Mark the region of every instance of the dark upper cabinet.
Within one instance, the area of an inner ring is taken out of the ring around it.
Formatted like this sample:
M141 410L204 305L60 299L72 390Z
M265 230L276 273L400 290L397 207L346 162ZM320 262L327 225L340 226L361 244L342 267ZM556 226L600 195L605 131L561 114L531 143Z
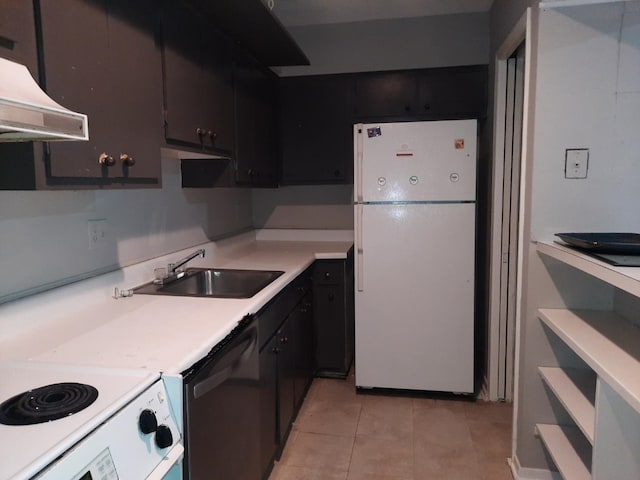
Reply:
M130 2L123 0L94 1L63 0L40 2L42 37L42 55L47 93L55 100L69 108L89 115L89 142L57 142L48 144L46 159L46 182L49 187L62 186L159 186L161 181L160 164L160 152L162 128L162 113L161 58L157 42L158 20L156 4L153 0Z
M276 187L278 183L276 105L276 75L268 69L262 66L247 54L237 51L234 69L235 103L236 133L235 162L235 183L239 185L257 187Z
M35 79L39 80L36 39L36 33L33 2L10 0L0 0L0 56L25 65ZM40 144L34 144L30 142L9 142L0 144L0 189L17 189L22 190L35 189L37 180L35 158L41 158L42 153Z
M0 0L0 56L27 66L34 78L38 79L36 38L33 2L10 0Z
M280 117L281 185L301 184L343 184L352 182L352 150L351 91L351 77L347 75L324 75L322 76L289 77L279 78Z
M488 89L487 66L472 66L470 67L455 67L424 70L419 74L419 106L424 115L443 116L448 118L483 117L486 113Z
M355 117L397 117L416 114L419 108L418 99L418 82L417 75L412 71L404 71L400 72L379 72L356 75L353 86L354 92L353 113Z
M353 113L355 121L391 121L434 120L464 118L482 118L486 114L487 92L487 67L483 65L399 71L366 73L355 75L354 86L354 102Z
M173 0L164 2L162 13L162 24L164 80L165 135L168 143L199 148L203 150L231 154L234 147L234 110L231 42L212 27L203 16L183 2Z

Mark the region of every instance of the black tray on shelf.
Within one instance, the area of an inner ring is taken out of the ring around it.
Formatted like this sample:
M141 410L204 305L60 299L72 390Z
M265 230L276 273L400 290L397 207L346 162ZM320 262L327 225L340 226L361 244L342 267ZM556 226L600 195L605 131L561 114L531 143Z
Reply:
M594 253L632 255L640 255L640 234L634 233L556 233L555 235L571 246L577 247Z

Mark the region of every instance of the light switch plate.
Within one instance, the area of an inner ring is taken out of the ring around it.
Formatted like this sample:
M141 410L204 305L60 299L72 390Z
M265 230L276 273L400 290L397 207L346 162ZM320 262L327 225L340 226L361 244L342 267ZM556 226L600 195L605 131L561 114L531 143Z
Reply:
M580 149L565 149L565 178L570 179L582 179L587 178L589 155L589 149L582 148Z

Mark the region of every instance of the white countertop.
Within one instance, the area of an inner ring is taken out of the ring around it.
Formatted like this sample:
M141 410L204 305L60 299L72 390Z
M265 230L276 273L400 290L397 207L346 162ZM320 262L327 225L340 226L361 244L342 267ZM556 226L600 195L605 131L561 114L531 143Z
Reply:
M167 373L179 373L207 354L211 348L226 336L246 314L255 313L316 259L345 258L352 245L352 231L321 231L263 230L225 240L192 247L179 252L25 299L0 306L3 334L0 340L0 360L26 360L42 362L69 363L107 367L140 368ZM198 248L205 248L207 256L190 262L188 266L272 270L281 270L285 273L253 297L248 299L202 298L141 295L117 299L112 297L115 288L129 289L152 280L154 268L178 259Z

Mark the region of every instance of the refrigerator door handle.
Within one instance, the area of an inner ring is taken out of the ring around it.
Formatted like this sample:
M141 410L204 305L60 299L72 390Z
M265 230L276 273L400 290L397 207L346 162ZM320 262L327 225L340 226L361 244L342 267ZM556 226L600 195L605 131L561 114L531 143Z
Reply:
M356 207L356 244L355 248L356 252L356 283L357 291L361 292L364 291L364 287L363 280L364 282L363 262L364 258L362 240L362 232L363 226L362 222L363 218L363 205L357 204Z
M356 163L355 167L356 171L356 202L362 202L363 193L362 192L363 160L363 124L355 124L356 152Z

